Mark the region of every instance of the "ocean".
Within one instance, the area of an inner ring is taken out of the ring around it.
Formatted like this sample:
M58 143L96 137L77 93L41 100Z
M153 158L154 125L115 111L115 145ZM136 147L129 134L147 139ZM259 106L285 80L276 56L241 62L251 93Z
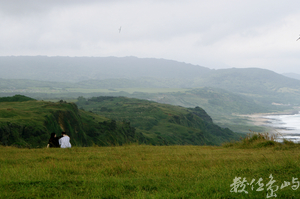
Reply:
M300 111L298 114L288 115L273 115L263 116L263 118L267 119L267 121L264 125L271 127L277 131L274 133L279 133L275 141L282 142L284 138L285 139L292 141L296 143L300 143Z

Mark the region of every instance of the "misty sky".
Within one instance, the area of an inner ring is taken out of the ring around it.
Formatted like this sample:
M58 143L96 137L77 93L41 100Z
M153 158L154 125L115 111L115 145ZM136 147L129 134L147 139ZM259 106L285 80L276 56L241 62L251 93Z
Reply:
M101 57L112 56L120 57L129 56L134 56L142 58L164 58L203 66L211 68L235 68L255 67L269 69L279 73L289 72L300 73L300 40L296 41L300 33L300 0L294 0L159 0L0 0L0 56L17 55L77 56L97 56ZM122 28L119 34L120 25Z

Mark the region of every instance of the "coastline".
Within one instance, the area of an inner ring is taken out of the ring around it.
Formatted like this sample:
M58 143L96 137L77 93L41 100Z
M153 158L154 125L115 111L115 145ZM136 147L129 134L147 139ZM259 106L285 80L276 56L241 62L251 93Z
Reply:
M262 133L267 133L270 135L269 136L273 137L275 141L279 142L283 142L284 139L292 141L296 143L300 143L300 134L299 127L294 128L296 127L292 124L286 122L288 121L282 119L288 117L288 118L292 118L294 117L299 118L300 113L299 110L291 110L289 111L280 112L272 113L261 113L246 115L242 115L249 123L253 125L262 127L266 129L266 131ZM299 120L298 118L296 122ZM285 124L290 124L288 125Z
M284 115L292 115L299 114L299 110L297 110L293 109L295 110L290 110L286 111L269 113L258 113L246 115L240 115L248 120L250 124L261 127L266 128L268 131L268 133L275 134L282 134L277 131L280 130L289 130L288 128L280 127L282 128L274 127L270 126L272 125L267 125L270 123L270 119L266 117L268 116L272 116L279 115L277 116Z

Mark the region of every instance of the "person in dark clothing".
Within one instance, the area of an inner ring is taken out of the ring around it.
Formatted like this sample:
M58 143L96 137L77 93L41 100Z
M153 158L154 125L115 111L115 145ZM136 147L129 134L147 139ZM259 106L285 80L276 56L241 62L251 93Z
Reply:
M58 140L62 137L56 137L56 134L55 133L51 133L51 136L48 143L47 148L50 148L48 147L53 148L59 148L60 147L59 142Z

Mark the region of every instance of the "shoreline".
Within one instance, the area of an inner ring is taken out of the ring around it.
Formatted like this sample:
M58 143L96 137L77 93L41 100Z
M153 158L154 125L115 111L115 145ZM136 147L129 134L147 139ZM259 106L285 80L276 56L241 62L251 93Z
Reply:
M288 131L292 129L290 129L285 127L273 127L267 123L271 123L269 118L266 118L266 116L271 116L290 115L294 115L299 114L299 110L290 110L288 111L268 113L258 113L246 115L239 115L247 119L250 124L268 129L268 133L272 134L273 135L278 135L278 134L282 135L283 134L277 131L282 130Z

